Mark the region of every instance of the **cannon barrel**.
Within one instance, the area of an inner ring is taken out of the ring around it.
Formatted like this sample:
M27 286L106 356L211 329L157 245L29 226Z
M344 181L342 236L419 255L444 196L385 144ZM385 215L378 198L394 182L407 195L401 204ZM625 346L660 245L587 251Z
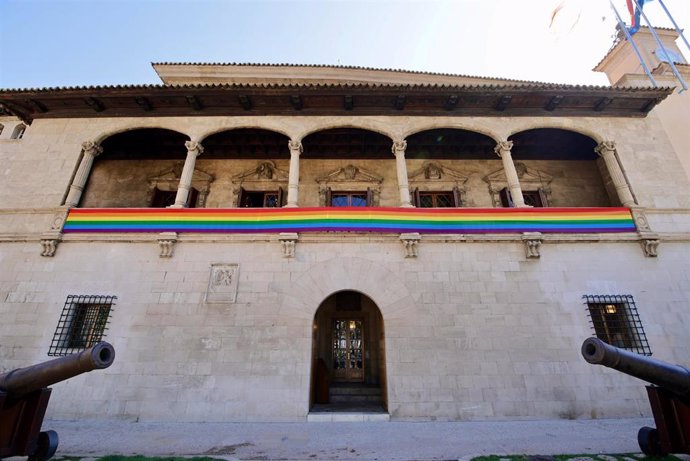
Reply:
M28 367L16 369L7 373L0 374L0 392L4 392L13 397L20 397L29 393L92 370L107 368L113 363L115 356L115 351L112 345L106 342L100 342L94 346L81 352L58 358Z
M690 370L678 365L670 364L660 360L644 356L612 346L596 338L588 338L582 343L581 352L585 360L592 364L599 364L643 380L661 387L684 399L690 399Z

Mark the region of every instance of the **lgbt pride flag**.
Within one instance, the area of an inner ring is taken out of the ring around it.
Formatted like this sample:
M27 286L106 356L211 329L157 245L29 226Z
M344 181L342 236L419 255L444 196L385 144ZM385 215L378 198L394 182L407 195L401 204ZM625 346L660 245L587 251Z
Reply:
M416 208L244 208L222 209L116 208L83 209L77 208L70 210L63 229L63 233L139 233L144 232L213 233L352 232L443 234L450 233L463 234L542 232L547 233L601 233L636 232L629 208L446 208L438 209Z

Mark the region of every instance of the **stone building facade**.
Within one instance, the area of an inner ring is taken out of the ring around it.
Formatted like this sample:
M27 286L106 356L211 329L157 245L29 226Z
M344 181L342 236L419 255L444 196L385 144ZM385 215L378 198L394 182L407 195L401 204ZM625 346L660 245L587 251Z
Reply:
M649 414L643 387L637 380L584 363L578 350L583 339L595 334L619 345L684 365L690 360L690 183L658 110L676 96L670 88L582 87L355 68L242 65L155 64L163 86L2 90L0 212L0 369L6 370L47 359L47 355L88 345L94 331L115 346L118 358L111 368L55 385L49 417L158 421L289 421L333 419L333 388L366 388L379 413L361 412L361 419L450 420L625 417ZM434 225L455 218L466 230L444 231ZM389 232L378 228L390 215L398 219ZM341 220L363 226L341 230ZM619 215L629 228L613 229ZM588 214L576 224L567 216ZM501 227L513 215L516 227ZM614 335L612 319L623 322ZM415 222L406 231L399 222Z

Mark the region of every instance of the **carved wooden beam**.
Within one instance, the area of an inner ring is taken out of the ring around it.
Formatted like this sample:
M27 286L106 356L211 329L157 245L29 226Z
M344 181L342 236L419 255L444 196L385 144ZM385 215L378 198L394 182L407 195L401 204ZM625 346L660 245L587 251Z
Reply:
M198 111L203 109L203 106L201 102L198 97L194 95L189 95L191 96L186 96L186 100L189 105L195 110Z
M302 109L303 107L303 103L302 99L300 95L291 95L290 98L290 102L293 108L298 111Z
M245 95L239 95L238 97L241 107L245 110L251 110L253 106L253 104L249 96Z
M599 112L603 111L603 110L613 102L612 98L605 97L601 99L600 99L594 107L593 110Z
M450 95L447 100L444 107L447 110L451 110L455 108L458 104L459 100L459 96L457 95Z
M658 104L662 101L663 101L663 98L652 98L654 99L650 99L647 103L645 103L641 109L641 112L646 113L650 111Z
M550 99L547 103L545 107L545 110L550 111L552 111L556 109L564 99L564 96L558 95L551 97Z
M88 97L84 99L84 102L95 111L98 112L102 112L105 108L105 107L102 101L96 98L92 97Z
M28 111L18 105L19 104L10 103L6 101L0 101L0 106L4 108L8 112L13 115L17 117L23 122L28 125L30 125L33 119L29 116Z
M353 110L353 97L350 95L345 95L343 101L343 106L344 110L349 111Z
M46 113L48 110L46 106L41 102L37 100L33 99L29 99L25 101L38 112L41 113Z
M135 102L145 110L143 111L151 111L153 108L148 98L144 97L135 97Z
M503 111L508 107L512 100L512 96L508 96L506 95L501 97L500 98L494 108L498 111Z
M403 110L405 106L406 102L406 96L404 95L398 95L395 100L394 103L394 108L397 110Z

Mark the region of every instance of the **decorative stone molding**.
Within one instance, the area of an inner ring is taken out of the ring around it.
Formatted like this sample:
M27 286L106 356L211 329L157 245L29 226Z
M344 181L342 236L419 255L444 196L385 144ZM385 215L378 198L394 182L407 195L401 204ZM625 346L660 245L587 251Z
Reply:
M495 147L494 148L494 152L500 157L498 158L503 158L503 156L507 151L508 155L512 149L513 145L513 141L499 141Z
M652 231L645 213L644 209L639 207L631 207L630 209L636 227L639 233L643 233L652 232Z
M182 166L179 165L165 170L151 177L147 178L148 184L149 201L153 200L156 189L163 191L171 192L176 191L179 185L182 172ZM198 191L197 201L195 206L199 208L205 207L206 202L210 189L210 185L215 179L213 176L201 170L194 169L192 175L191 186Z
M211 265L210 271L209 282L205 299L205 303L234 303L236 300L238 284L239 268L239 264L232 264L218 263Z
M406 149L407 145L407 144L406 140L395 140L392 146L392 152L393 154L404 153Z
M164 258L171 258L174 253L174 248L178 238L178 234L174 232L164 232L159 234L158 238L158 242L160 250L159 257Z
M459 196L460 206L467 206L466 199L466 183L469 178L456 170L447 167L440 163L434 162L425 162L421 168L410 173L409 180L410 187L413 193L417 190L424 192L440 192L457 190Z
M320 206L328 206L326 198L328 189L353 191L360 190L371 190L372 196L372 201L371 206L379 206L381 186L384 178L376 174L365 169L349 164L344 167L336 169L325 175L316 179L316 181L319 185Z
M255 167L246 170L231 177L231 181L233 185L232 193L233 197L232 207L237 207L241 206L239 202L242 188L249 192L284 190L288 184L289 172L278 168L274 162L270 160L266 160L257 163Z
M298 233L280 233L278 238L281 244L282 250L282 256L285 258L295 258L295 250L296 244L299 238Z
M545 207L550 205L552 198L552 190L550 185L554 177L538 169L528 168L522 161L515 164L515 169L519 179L521 190L526 191L540 191L546 202ZM491 173L482 178L489 185L489 189L494 207L503 207L500 195L501 191L509 186L504 169L502 168Z
M660 242L657 234L650 233L645 235L641 237L641 243L644 253L646 257L658 257L658 246Z
M196 158L204 152L204 149L200 142L196 141L186 141L185 144L185 149L186 147L188 153L196 154Z
M543 234L539 232L527 232L522 234L522 238L525 249L527 259L539 259L541 255L540 252L540 248L543 241Z
M61 234L57 237L50 233L46 234L43 234L41 238L40 243L42 247L41 256L48 257L54 257L57 247L61 240Z
M404 233L400 235L400 239L405 249L405 258L416 258L418 255L418 245L421 238L420 233Z
M303 146L300 140L292 140L292 139L288 141L288 145L289 149L292 152L297 150L299 154L303 153Z

